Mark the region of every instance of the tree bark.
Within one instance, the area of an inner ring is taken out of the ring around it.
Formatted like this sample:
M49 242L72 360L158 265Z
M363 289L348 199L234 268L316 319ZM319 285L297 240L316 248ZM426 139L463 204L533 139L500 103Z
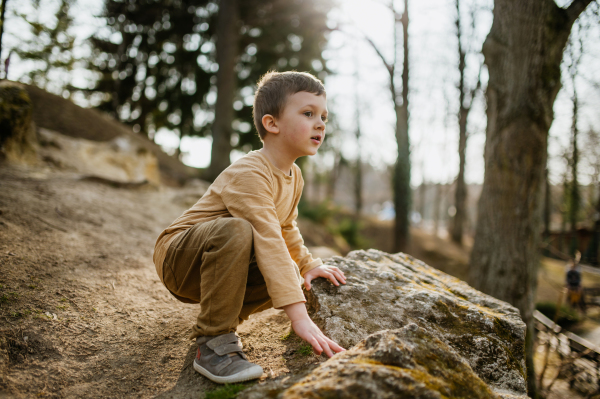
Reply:
M2 0L1 4L0 19L0 61L2 61L2 56L1 58L2 52L2 38L4 29L5 15L7 0ZM7 71L4 71L4 79L7 79Z
M569 203L570 240L569 253L573 257L578 247L577 230L577 216L579 211L580 195L578 180L578 163L579 159L578 142L578 130L577 126L578 104L576 93L574 91L573 104L572 137L571 176L571 181L569 193L570 198Z
M578 99L575 85L576 67L576 63L573 62L571 73L571 77L573 85L572 109L571 144L571 178L569 194L569 212L570 232L569 255L574 258L578 248L577 227L577 216L579 211L580 197L580 193L578 181L578 167L579 161L578 138Z
M395 209L394 242L394 251L405 251L409 240L409 216L411 201L411 197L410 178L411 174L410 165L410 146L408 133L409 125L409 101L408 97L409 89L409 62L408 29L409 20L408 9L408 0L404 0L404 11L400 19L403 31L403 60L402 83L402 104L396 106L396 138L398 149L398 157L395 165L394 178L394 205ZM395 89L392 94L395 96Z
M211 163L205 173L205 178L212 181L226 168L230 165L232 123L234 116L233 101L237 83L237 77L235 71L236 59L239 43L239 11L238 0L220 0L217 21L217 29L216 57L219 68L217 74L217 98L215 106L215 118L213 123L212 134Z
M451 240L459 244L462 244L465 213L465 204L467 192L464 176L465 172L467 136L467 122L468 114L470 109L465 106L465 68L466 64L465 59L466 54L462 47L460 7L460 0L455 1L457 16L456 22L459 62L458 68L459 70L459 111L458 115L459 127L459 146L458 150L459 156L459 170L456 181L455 200L455 206L456 212L453 218L451 233Z
M440 213L442 204L443 188L442 184L436 182L435 187L435 195L434 199L433 212L434 230L433 232L434 236L438 236L440 222L441 220L441 215Z
M488 122L486 133L485 160L485 177L478 208L478 220L469 273L471 283L480 290L510 303L519 309L527 327L526 345L525 349L529 396L536 398L537 392L533 358L534 328L533 318L534 298L537 285L537 273L541 227L542 192L547 154L548 132L553 119L553 104L560 87L560 66L564 50L573 22L592 0L576 0L566 9L560 8L551 0L496 0L493 14L494 18L492 27L482 48L489 74L489 81L486 93Z

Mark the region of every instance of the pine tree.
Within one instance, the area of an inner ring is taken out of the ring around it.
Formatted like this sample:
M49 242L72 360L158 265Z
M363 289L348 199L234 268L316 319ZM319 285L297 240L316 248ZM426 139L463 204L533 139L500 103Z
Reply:
M60 93L70 82L69 72L73 69L76 60L73 53L75 38L70 29L73 24L73 18L69 12L76 0L61 0L55 15L55 26L48 26L40 21L41 8L39 2L32 2L37 13L35 17L23 14L19 14L30 26L32 37L21 42L18 47L13 49L22 60L30 60L35 61L36 67L28 72L27 75L30 81L41 88Z
M92 93L102 93L103 99L99 107L143 133L150 136L162 127L179 132L180 137L191 135L211 136L214 118L218 65L216 61L217 44L216 31L219 3L205 0L183 2L179 0L132 0L126 3L115 0L106 0L104 14L110 34L93 38L94 56L90 67L99 72L100 79ZM233 147L247 151L260 145L259 138L252 128L252 99L255 81L270 69L283 70L294 69L326 73L325 63L321 54L327 35L326 16L332 3L307 0L290 2L283 0L247 0L239 3L239 40L235 66L237 82L233 98L234 116L230 141Z

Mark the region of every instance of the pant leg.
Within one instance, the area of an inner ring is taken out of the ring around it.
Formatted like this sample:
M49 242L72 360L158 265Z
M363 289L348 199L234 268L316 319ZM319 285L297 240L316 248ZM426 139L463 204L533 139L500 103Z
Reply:
M268 293L264 278L258 267L256 260L250 263L249 268L248 279L242 308L239 315L239 324L248 319L250 315L268 309L272 307L272 301Z
M176 296L200 303L201 308L191 336L217 335L235 331L244 302L250 261L253 250L252 228L249 222L238 218L221 218L213 221L199 224L193 227L176 240L169 249L163 265L165 286Z

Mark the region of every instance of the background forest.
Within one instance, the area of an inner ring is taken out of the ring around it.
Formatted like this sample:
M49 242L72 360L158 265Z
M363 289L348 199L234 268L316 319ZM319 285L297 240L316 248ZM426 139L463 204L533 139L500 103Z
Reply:
M168 154L197 169L197 176L210 182L233 161L261 145L252 122L252 103L256 80L268 70L310 71L325 82L330 115L325 143L316 157L299 160L306 183L300 214L342 235L353 248L376 247L390 252L410 249L411 235L430 234L472 252L468 270L461 271L472 285L519 308L532 336L534 299L540 255L566 260L581 252L583 263L598 267L600 260L600 49L600 6L596 1L496 0L367 1L339 0L217 0L3 0L0 39L1 78L38 86L84 107L98 108L161 146ZM528 372L533 373L533 342L527 340ZM394 233L383 238L374 233L378 226L390 226ZM529 378L530 394L536 393L535 378Z

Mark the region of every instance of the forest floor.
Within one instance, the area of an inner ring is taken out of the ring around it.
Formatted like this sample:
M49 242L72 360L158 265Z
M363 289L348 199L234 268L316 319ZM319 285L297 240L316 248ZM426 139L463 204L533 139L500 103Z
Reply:
M169 294L158 278L152 260L152 251L157 235L201 196L204 188L194 185L182 188L145 186L122 188L84 178L77 174L45 168L9 167L3 164L0 168L0 397L95 397L126 398L130 397L197 398L220 388L195 372L191 366L196 346L188 337L198 311L198 306L180 303ZM299 376L327 359L316 355L292 331L284 312L272 309L255 315L238 330L250 361L262 366L265 372L258 384L280 376ZM445 271L459 276L465 272L468 255L442 240L416 231L414 235L414 255ZM559 265L555 265L541 281L551 280L553 288L560 279ZM553 393L577 396L559 381Z

